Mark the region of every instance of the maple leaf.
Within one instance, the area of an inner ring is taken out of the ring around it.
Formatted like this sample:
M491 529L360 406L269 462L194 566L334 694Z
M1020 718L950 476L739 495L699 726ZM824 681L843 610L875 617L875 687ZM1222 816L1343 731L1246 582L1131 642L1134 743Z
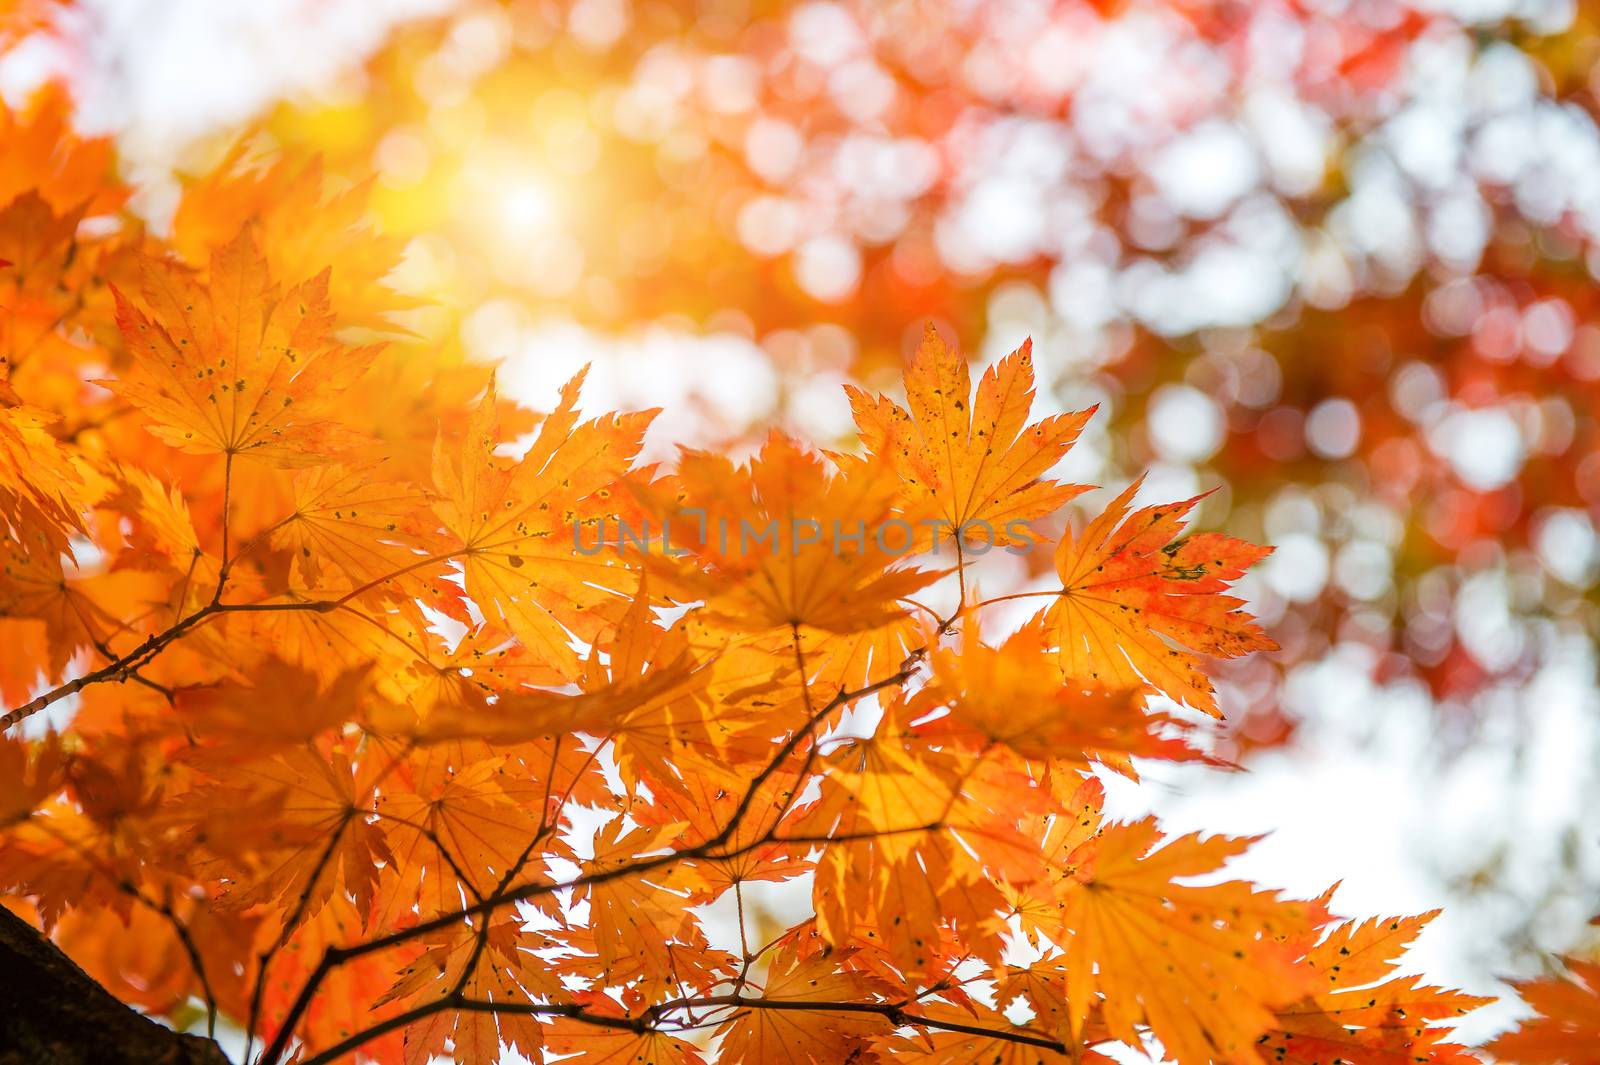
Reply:
M391 1002L407 1002L411 1009L458 993L476 1002L527 1004L533 995L546 998L565 997L562 986L552 967L523 946L517 920L505 920L493 925L480 937L478 930L463 923L431 936L423 953L402 970L395 985L374 1003L375 1008ZM444 1052L447 1040L455 1057L471 1062L496 1061L502 1042L526 1057L536 1057L544 1040L540 1024L531 1016L512 1013L442 1010L407 1026L404 1040L406 1065L422 1065Z
M1137 1045L1136 1026L1145 1022L1179 1065L1200 1065L1218 1056L1241 1061L1256 1060L1255 1040L1274 1025L1273 1007L1293 1001L1308 990L1313 974L1295 965L1282 940L1305 932L1306 910L1234 881L1193 887L1178 881L1212 873L1247 846L1248 840L1188 837L1162 842L1153 821L1103 826L1056 860L1048 889L1060 908L1052 939L1063 947L1067 978L1067 1033L1079 1038L1094 1005L1099 1004L1110 1037ZM1046 842L1057 855L1095 825L1095 792L1080 789L1083 817L1064 819L1069 828L1063 840Z
M59 738L52 735L42 742L35 744L0 736L0 828L24 820L63 785L65 766L64 757Z
M170 1014L182 1007L191 996L214 995L220 1007L241 1015L248 1007L244 969L235 967L234 960L249 953L262 918L258 915L216 910L188 899L178 899L172 910L207 971L205 985L197 977L184 942L175 932L174 919L148 906L136 906L125 916L108 909L80 907L64 915L53 931L53 938L77 963L118 998L153 1013Z
M1095 758L1124 768L1132 756L1186 761L1199 755L1179 738L1162 734L1162 729L1180 731L1184 726L1167 715L1145 711L1140 689L1117 691L1062 683L1050 656L1051 639L1040 619L1036 617L996 648L983 644L976 619L964 626L960 647L938 647L929 657L934 679L914 697L913 708L918 718L947 705L951 713L921 727L922 732L964 740L977 749L991 742L1003 743L1025 758L1069 760Z
M648 779L654 788L671 787L678 777L670 765L674 754L693 747L715 754L729 725L708 715L704 691L712 675L688 643L681 628L665 629L653 624L648 595L641 589L610 639L594 645L577 681L579 693L502 691L493 702L464 699L436 710L411 733L427 743L450 737L471 737L498 742L524 742L542 737L582 733L610 740L622 780L631 786Z
M1461 1048L1442 1042L1448 1031L1434 1022L1452 1019L1485 1004L1488 1000L1441 989L1416 986L1414 979L1391 978L1397 957L1438 911L1412 917L1376 919L1339 925L1307 953L1304 964L1317 975L1313 996L1277 1011L1278 1023L1261 1041L1262 1052L1287 1065L1312 1065L1335 1057L1360 1065L1411 1065L1419 1060L1441 1064L1472 1060Z
M566 733L566 726L550 727L552 722L536 720L538 713L512 712L513 703L521 707L523 696L536 706L541 699L555 703L572 698L537 687L562 684L560 676L545 666L502 629L486 623L468 632L452 646L442 646L433 633L431 618L412 603L390 601L383 629L368 625L373 632L393 634L388 646L404 646L408 654L395 662L397 669L374 678L376 698L364 718L370 730L383 735L412 737L420 743L476 738L514 744ZM459 586L445 581L442 587L460 592Z
M359 668L345 671L325 685L312 673L272 658L254 670L251 683L227 681L218 684L184 689L175 695L174 710L185 719L195 741L211 741L203 757L210 762L258 759L289 747L299 746L359 716L359 705L368 683L367 670Z
M648 801L638 801L628 812L639 823L654 827L675 824L684 826L684 842L693 845L722 837L724 826L734 826L717 850L729 856L706 857L695 864L703 886L697 893L708 900L741 882L766 880L779 881L794 878L812 869L804 849L773 841L778 822L796 806L796 772L776 772L759 785L742 816L735 821L749 789L749 779L734 766L691 752L679 753L673 760L682 778L653 789Z
M794 832L831 840L818 862L813 892L819 930L831 943L845 943L857 926L866 926L866 937L887 951L894 966L909 977L922 977L938 967L940 927L944 922L957 922L974 936L993 916L1002 900L984 865L965 859L969 848L995 869L1006 868L1012 849L1035 850L1015 833L1015 809L994 809L995 794L985 795L974 787L981 764L964 766L948 753L906 744L908 707L891 704L870 741L843 747L832 756L836 764L822 781L819 800L797 821ZM999 953L990 947L979 949L997 959ZM1013 792L1004 798L1017 803Z
M893 1026L887 1017L875 1013L839 1011L793 1012L795 1004L856 1002L886 993L889 989L864 975L838 969L838 960L826 954L803 958L790 946L779 951L762 985L761 1001L788 1005L792 1009L754 1008L724 1025L723 1051L734 1061L772 1063L779 1065L828 1065L855 1060L854 1054L869 1039L892 1032Z
M385 955L367 955L335 968L326 978L326 994L317 996L294 1025L294 1031L310 1045L325 1047L398 1014L398 1004L373 1005L394 982L395 960ZM337 894L313 916L306 920L273 956L262 983L261 1019L265 1036L272 1037L288 1020L292 1001L329 947L342 946L359 939L364 924L355 904ZM361 1053L385 1064L400 1061L405 1051L401 1030L397 1030L366 1041Z
M897 601L938 578L939 572L890 567L906 551L887 528L896 483L881 470L863 467L831 478L821 458L805 452L787 437L774 430L750 464L738 468L726 457L686 450L679 465L682 512L700 515L694 523L680 518L671 528L671 544L688 553L674 564L666 558L659 567L674 594L708 601L706 616L734 629L816 628L836 633L853 633L890 624L905 615ZM910 544L909 526L902 537Z
M653 789L665 789L677 783L677 774L671 766L675 755L692 748L713 756L730 724L713 720L705 693L712 675L690 646L683 628L664 629L654 624L646 587L643 583L612 639L594 647L578 683L582 693L567 720L567 728L606 737L613 743L613 754L624 783L630 786L649 780Z
M9 541L0 545L0 618L33 619L45 623L48 656L40 663L49 677L59 676L72 657L84 647L108 648L128 631L122 618L140 614L151 602L159 601L160 580L152 574L135 571L84 573L75 566L64 566L61 557L45 548L28 555L19 543Z
M128 507L137 519L130 541L129 561L136 557L142 568L170 567L188 575L188 582L196 592L215 583L221 566L202 547L187 501L180 489L143 470L124 469L118 472L120 479L133 497Z
M61 213L84 207L92 215L107 214L125 202L131 190L117 181L114 148L110 137L84 138L74 133L72 117L73 104L70 93L61 84L49 83L37 90L21 109L0 105L0 142L8 147L0 163L0 205L30 192L39 196Z
M381 900L375 920L382 925L416 904L425 915L451 911L464 892L479 896L495 888L504 874L516 867L537 834L538 823L508 790L507 757L439 745L421 750L400 765L381 797L377 809L393 862L387 894ZM475 758L460 757L467 753L483 755Z
M125 251L114 239L97 240L82 232L86 205L55 209L38 191L29 191L0 208L0 256L10 264L0 274L0 403L28 405L50 411L56 421L83 424L83 374L105 348L115 348L117 332L109 317L109 296L102 297L108 277Z
M165 443L194 454L246 455L281 466L315 465L362 440L334 416L338 396L364 372L376 349L349 349L332 341L327 271L282 294L273 283L253 235L247 228L213 255L206 284L172 263L150 258L142 261L139 291L144 309L117 291L117 320L133 362L133 371L123 379L101 382L151 417L151 432Z
M1498 1060L1524 1065L1593 1065L1600 1060L1600 963L1569 956L1563 959L1567 972L1561 975L1514 983L1515 990L1537 1014L1524 1022L1516 1029L1497 1038L1485 1048Z
M287 912L299 910L301 921L315 917L329 902L353 895L362 914L370 908L383 879L379 863L393 861L383 835L369 820L370 792L360 767L341 754L324 757L305 749L292 749L269 758L231 768L224 784L190 793L173 813L186 812L198 830L194 842L211 857L196 864L226 885L219 900L225 907L238 909L273 900Z
M50 660L51 650L44 623L32 618L8 618L0 609L0 644L11 649L12 653L0 658L0 699L13 705L27 701L34 693L40 677L40 663Z
M682 831L682 825L667 825L629 832L623 818L616 818L600 828L594 839L594 857L583 864L586 874L612 873L613 878L588 884L577 895L589 901L589 929L597 956L596 963L609 985L641 980L640 995L650 1001L676 985L679 953L688 959L705 949L705 941L684 900L689 894L704 888L699 872L688 863L674 863L638 876L616 876L614 872L633 863L639 855L669 849L674 837Z
M121 918L130 911L129 896L106 885L104 871L113 870L137 882L141 873L137 861L100 862L96 846L103 841L100 828L92 819L64 808L64 802L58 798L40 806L33 817L18 818L6 827L5 839L0 840L0 888L10 897L28 900L37 913L38 923L48 932L58 925L64 915L76 909L104 909Z
M1044 616L1056 636L1062 673L1071 680L1119 689L1148 684L1172 698L1219 717L1213 686L1193 652L1223 658L1278 648L1241 608L1241 600L1221 593L1248 568L1271 551L1221 534L1201 533L1176 540L1183 519L1203 496L1172 504L1148 506L1129 514L1129 505L1143 483L1137 479L1079 534L1067 533L1058 547L1055 563L1063 588Z
M64 788L36 806L32 816L16 818L0 838L0 888L33 899L44 927L51 928L71 908L107 909L126 919L138 897L127 885L172 884L164 868L176 855L164 810L174 795L185 790L185 774L167 767L162 749L136 736L119 736L95 748L81 742L60 765Z
M43 411L25 406L6 406L0 396L0 526L9 526L13 539L56 553L69 553L69 535L86 531L83 516L93 501L85 479L74 458L45 428L55 418Z
M212 169L198 178L188 178L173 218L171 239L176 250L190 262L201 262L248 223L257 227L273 275L297 281L315 276L329 261L340 264L331 286L332 303L344 321L370 326L385 326L384 314L417 305L384 284L404 250L404 241L396 235L379 233L366 220L373 183L371 179L332 193L321 158L287 154L252 166L246 159L248 144L240 142Z
M573 636L590 641L608 625L601 604L618 604L620 587L630 591L637 581L608 556L587 556L576 548L579 530L618 516L625 499L618 486L629 469L654 412L650 411L578 423L576 404L585 374L582 370L562 387L559 405L543 422L533 447L515 464L498 458L496 398L493 382L471 418L459 462L452 463L441 444L434 455L434 483L442 497L433 507L457 546L467 594L522 642L531 653L569 679L579 674L578 657L570 645Z
M367 614L353 606L329 611L322 596L290 589L272 610L247 612L229 618L226 630L229 640L219 645L216 652L231 661L252 657L262 664L274 657L314 674L325 683L348 671L379 664L387 666L407 625L395 616L403 611L396 605L392 613ZM271 655L240 656L239 645L271 648ZM365 720L370 724L380 700L372 700ZM230 588L239 585L237 577L230 580ZM213 628L207 636L225 631Z
M705 1059L693 1045L662 1031L634 1031L622 1026L613 1027L568 1020L558 1020L546 1028L545 1046L547 1050L560 1055L577 1055L559 1059L577 1065L704 1065ZM612 1013L596 1011L601 1018L616 1019Z
M984 527L981 533L968 532L967 538L991 546L1032 544L1036 538L1023 523L1050 513L1085 490L1085 486L1060 484L1043 477L1067 453L1094 412L1094 408L1026 424L1035 394L1031 339L983 374L974 397L967 363L929 324L905 379L909 412L882 395L875 398L852 386L845 386L868 457L857 464L885 464L902 480L901 505L909 514L940 521L946 537L970 526ZM927 534L930 545L940 531Z
M292 576L302 588L327 588L328 566L338 571L349 585L364 585L401 572L417 561L417 551L439 546L424 539L415 517L428 506L428 495L408 483L383 479L378 463L350 465L333 464L297 471L292 482L293 513L276 524L271 533L272 547L293 552Z
M63 316L64 291L72 286L62 277L73 249L74 230L81 218L75 213L57 216L32 192L0 210L0 260L7 268L0 280L0 523L18 543L70 555L69 536L87 532L84 515L100 494L91 487L88 466L54 437L48 427L63 420L58 412L25 401L11 381L14 368L26 357L31 369L47 359L40 353L51 341Z

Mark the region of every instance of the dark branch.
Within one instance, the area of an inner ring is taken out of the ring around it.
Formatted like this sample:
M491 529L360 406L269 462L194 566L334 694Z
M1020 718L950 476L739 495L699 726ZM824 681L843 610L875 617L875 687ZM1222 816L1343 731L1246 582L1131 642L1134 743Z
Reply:
M895 673L855 690L840 690L793 732L751 782L734 813L714 836L679 851L643 859L562 882L541 880L498 891L477 902L393 932L347 947L329 947L303 986L275 1036L261 1056L261 1065L274 1065L282 1060L299 1022L330 971L345 963L449 927L469 918L488 917L506 906L540 897L560 890L596 885L643 874L670 865L699 858L729 859L770 843L777 826L761 838L727 852L720 849L735 835L763 785L775 774L821 722L843 705L909 680L927 650L922 647L909 654ZM925 831L930 826L918 826L894 831ZM451 1001L455 996L447 996L439 1002Z
M9 910L0 905L0 1065L227 1065L227 1058L215 1043L203 1037L175 1032L129 1008L104 989L36 929Z
M996 1029L912 1013L906 1003L864 1001L780 1000L734 994L681 998L649 1008L639 1015L621 1016L594 1013L577 1005L500 1002L470 999L454 993L397 1014L307 1059L302 1065L328 1065L373 1039L446 1010L567 1019L594 1026L641 1033L659 1029L666 1014L704 1009L880 1015L896 1026L948 1032L1070 1054L1066 1043L1022 1028ZM737 1015L714 1023L723 1024L736 1019Z

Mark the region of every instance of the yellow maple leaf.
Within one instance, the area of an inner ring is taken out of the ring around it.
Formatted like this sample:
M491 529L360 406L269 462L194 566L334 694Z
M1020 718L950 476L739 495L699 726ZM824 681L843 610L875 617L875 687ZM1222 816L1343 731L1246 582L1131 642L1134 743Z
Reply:
M362 436L334 416L341 393L364 372L376 349L344 347L330 337L333 319L328 300L328 270L286 292L279 291L248 228L213 254L206 284L174 263L147 258L141 262L139 297L143 307L118 290L117 320L134 365L130 375L102 383L143 411L151 420L150 431L162 441L190 453L244 455L282 466L315 465L361 441Z
M535 656L570 679L579 673L579 659L571 644L573 636L590 641L610 623L597 609L604 602L622 608L622 595L632 591L638 580L610 553L588 555L577 547L584 530L618 514L632 496L618 487L637 453L653 410L579 423L575 408L585 373L580 372L562 388L559 406L545 420L530 451L517 463L497 457L496 395L493 383L472 416L460 460L453 463L442 446L434 454L434 483L441 496L433 508L457 545L453 552L463 566L466 591L491 619L499 620Z
M881 395L875 398L852 386L846 387L867 454L866 463L885 463L903 481L902 507L923 522L937 521L941 527L924 533L929 547L941 533L961 550L962 542L1014 546L1036 542L1024 522L1050 513L1085 490L1085 486L1062 484L1043 477L1074 444L1095 409L1046 418L1030 425L1028 419L1035 393L1031 340L984 373L974 397L968 364L929 324L905 379L909 411Z

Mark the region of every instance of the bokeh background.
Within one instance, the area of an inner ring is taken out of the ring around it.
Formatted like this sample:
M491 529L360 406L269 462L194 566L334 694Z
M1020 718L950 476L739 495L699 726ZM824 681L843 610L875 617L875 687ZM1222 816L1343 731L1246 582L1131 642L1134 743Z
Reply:
M1600 608L1600 7L1571 0L840 0L464 0L92 0L67 6L16 0L36 29L4 44L0 90L15 103L51 79L69 85L84 132L114 135L143 217L169 232L187 174L277 165L266 185L287 188L311 165L351 182L375 171L370 203L381 229L407 242L395 284L419 298L403 324L431 342L504 363L503 385L538 408L581 363L594 362L584 403L592 410L662 405L651 454L669 459L678 443L742 452L773 423L834 448L852 444L843 381L888 390L927 319L986 365L1031 335L1047 408L1102 411L1061 474L1116 490L1145 470L1148 501L1215 488L1198 520L1278 547L1244 591L1284 649L1225 669L1217 753L1244 771L1168 767L1112 794L1124 814L1154 807L1174 828L1271 834L1239 871L1308 894L1340 879L1339 909L1389 913L1447 907L1413 958L1437 980L1488 994L1547 965L1547 953L1600 950L1600 693L1596 679ZM986 594L1045 586L1048 559L994 555L982 563ZM1514 1000L1468 1020L1468 1039L1492 1033L1518 1015Z

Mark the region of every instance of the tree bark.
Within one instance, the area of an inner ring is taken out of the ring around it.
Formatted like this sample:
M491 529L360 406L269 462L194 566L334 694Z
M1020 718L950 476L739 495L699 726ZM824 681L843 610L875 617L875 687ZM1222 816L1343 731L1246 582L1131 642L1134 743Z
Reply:
M112 996L33 926L0 905L0 1065L227 1065L227 1058L215 1042L199 1036L178 1033L142 1015Z

